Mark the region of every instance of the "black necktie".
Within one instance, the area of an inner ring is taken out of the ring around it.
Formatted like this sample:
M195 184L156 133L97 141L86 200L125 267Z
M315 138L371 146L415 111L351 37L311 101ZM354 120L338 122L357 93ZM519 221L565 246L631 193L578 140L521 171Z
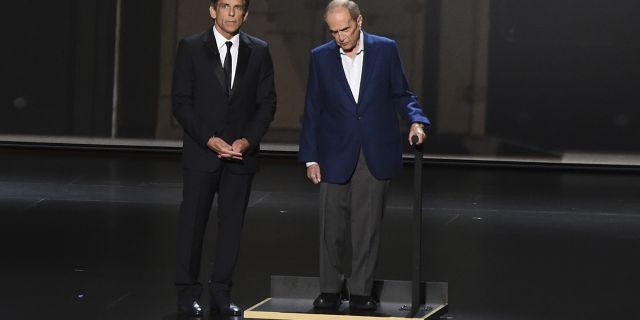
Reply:
M232 86L231 80L232 82L232 59L230 50L233 44L230 40L226 42L227 49L226 58L225 56L224 64L223 69L224 67L225 79L227 92L230 96L230 94Z

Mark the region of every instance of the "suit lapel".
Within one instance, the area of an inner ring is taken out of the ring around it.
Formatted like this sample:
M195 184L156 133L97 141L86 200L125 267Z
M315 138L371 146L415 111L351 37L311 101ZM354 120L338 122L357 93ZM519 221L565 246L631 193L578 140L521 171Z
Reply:
M204 45L210 59L212 60L214 73L223 91L226 86L223 68L221 64L219 51L212 28L210 28L205 39Z
M337 74L338 84L344 91L348 98L349 97L351 102L355 105L356 103L352 93L347 79L344 70L342 63L342 59L339 46L334 42L334 47L332 51L332 58L331 65L333 65L334 72Z
M251 46L251 42L249 38L245 34L241 32L240 36L237 66L236 67L236 71L234 81L232 86L231 97L234 97L237 93L248 66L252 50Z
M368 33L363 32L364 50L364 57L363 67L360 86L359 97L358 101L361 102L363 97L372 73L377 57L377 51L373 40Z

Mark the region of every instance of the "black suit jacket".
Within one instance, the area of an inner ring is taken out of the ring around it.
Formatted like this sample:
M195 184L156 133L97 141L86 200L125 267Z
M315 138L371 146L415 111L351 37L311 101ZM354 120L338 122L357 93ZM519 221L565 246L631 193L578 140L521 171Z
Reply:
M224 81L224 73L212 27L208 31L187 37L180 41L176 58L173 82L172 97L173 114L184 129L182 167L206 171L216 171L224 161L233 173L254 173L257 169L257 157L259 150L259 143L273 119L276 107L276 97L272 59L266 42L241 32L237 66L233 88L231 94L226 93ZM243 161L218 160L216 153L207 147L208 140L214 136L221 138L231 145L236 139L245 138L250 142L250 148L245 155Z

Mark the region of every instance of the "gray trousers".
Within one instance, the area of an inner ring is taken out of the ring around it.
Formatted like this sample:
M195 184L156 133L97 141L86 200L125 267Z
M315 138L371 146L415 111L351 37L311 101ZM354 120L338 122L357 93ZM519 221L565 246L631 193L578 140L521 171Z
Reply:
M389 181L376 179L369 170L361 151L357 166L350 180L345 184L321 183L320 188L320 279L321 292L336 293L341 291L343 279L347 279L349 293L357 295L371 295L380 242L382 221ZM345 248L348 233L351 234L351 268L350 276L348 266L342 265L349 248Z

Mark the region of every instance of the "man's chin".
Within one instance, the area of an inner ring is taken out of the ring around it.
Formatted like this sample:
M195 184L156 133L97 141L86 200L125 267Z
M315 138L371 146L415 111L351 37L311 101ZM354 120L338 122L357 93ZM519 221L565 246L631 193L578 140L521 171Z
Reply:
M226 28L224 31L229 34L234 35L238 33L239 29L240 28Z
M346 53L348 53L354 50L355 48L355 46L351 47L345 47L341 46L342 50Z

